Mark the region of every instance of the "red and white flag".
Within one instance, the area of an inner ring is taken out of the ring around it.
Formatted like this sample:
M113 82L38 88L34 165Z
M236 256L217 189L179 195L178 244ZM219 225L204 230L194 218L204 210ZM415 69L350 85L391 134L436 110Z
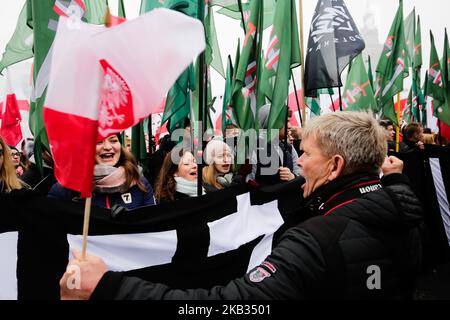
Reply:
M19 105L17 101L15 93L11 93L6 95L4 110L1 116L1 123L0 134L8 145L15 146L22 140L22 132L20 123L22 119L20 114Z
M204 31L202 24L197 20L175 11L164 9L157 9L110 29L80 22L77 28L65 17L60 18L57 32L53 45L53 53L49 84L44 109L44 120L55 163L55 176L63 186L80 192L83 197L90 196L92 189L93 171L96 141L121 131L137 123L154 112L178 77L192 61L205 48Z
M10 71L7 67L5 93L4 100L0 102L0 120L1 118L0 134L8 145L15 146L21 141L23 137L22 132L21 125L22 117L20 111L20 105L16 94L13 90L10 77Z

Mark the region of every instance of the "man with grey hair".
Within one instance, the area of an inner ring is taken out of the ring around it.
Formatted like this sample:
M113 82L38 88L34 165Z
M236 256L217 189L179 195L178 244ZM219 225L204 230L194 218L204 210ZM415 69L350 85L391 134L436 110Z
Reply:
M82 261L77 254L69 265L75 265L81 273L81 289L69 289L70 272L66 272L60 281L62 299L306 299L411 298L415 275L420 265L421 250L419 229L422 219L422 210L405 177L400 174L403 165L401 161L393 157L386 158L386 142L383 130L371 115L364 113L339 112L321 116L312 121L303 132L302 147L304 151L298 162L306 182L302 186L305 199L304 209L315 216L288 230L267 258L243 277L232 281L225 286L218 286L208 290L202 289L176 290L162 284L155 284L136 278L127 277L122 273L108 271L105 264L101 258L90 256ZM379 175L382 168L385 175L380 181Z

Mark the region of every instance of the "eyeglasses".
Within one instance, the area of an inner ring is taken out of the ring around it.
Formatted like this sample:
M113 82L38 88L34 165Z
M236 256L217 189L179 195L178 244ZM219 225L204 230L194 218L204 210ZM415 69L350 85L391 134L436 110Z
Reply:
M18 152L11 152L11 156L14 157L20 157L20 153Z

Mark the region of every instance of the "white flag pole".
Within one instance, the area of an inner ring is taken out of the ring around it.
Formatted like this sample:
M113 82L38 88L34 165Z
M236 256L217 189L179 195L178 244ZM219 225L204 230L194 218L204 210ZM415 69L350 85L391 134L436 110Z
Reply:
M92 199L93 198L90 197L86 198L84 216L83 232L82 245L82 254L81 259L84 260L86 256L87 240L88 235L90 218L91 206Z
M299 21L300 35L300 39L301 71L301 82L302 88L301 93L302 107L302 121L301 125L303 128L306 124L306 113L305 92L305 69L304 64L305 60L304 57L303 42L304 38L303 29L303 1L299 0Z

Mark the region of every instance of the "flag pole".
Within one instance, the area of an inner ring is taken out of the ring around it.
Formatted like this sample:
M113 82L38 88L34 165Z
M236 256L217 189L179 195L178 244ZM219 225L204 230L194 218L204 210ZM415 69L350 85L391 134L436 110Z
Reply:
M303 118L301 112L299 100L298 95L296 84L293 74L292 69L291 71L291 75L293 82L294 89L296 101L297 109L299 114L300 122L300 127L303 122Z
M197 196L201 196L203 194L202 189L202 184L203 176L202 172L203 166L203 127L203 117L204 103L205 101L204 96L206 91L204 87L207 82L205 78L205 53L204 51L200 54L199 61L199 97L198 106L199 118L197 150L195 157L198 161L197 178ZM200 18L203 25L204 25L204 18L205 14L204 9L206 8L199 4L204 0L199 0L198 11L198 15ZM200 160L197 156L201 156Z
M149 148L149 152L146 154L152 155L154 152L155 145L154 144L153 136L152 119L152 114L150 114L148 118L148 130Z
M340 85L338 88L339 96L339 107L340 111L343 111L342 100L341 89ZM333 103L333 107L334 109L334 105Z
M334 101L332 96L330 92L329 94L329 98L330 96L331 103L333 110L334 113L335 111Z
M401 92L397 93L397 106L396 115L397 119L396 134L396 151L398 154L399 150L399 146L400 130L400 118L401 106L400 93Z
M303 120L301 124L303 128L306 124L306 113L305 92L305 80L304 82L305 77L304 58L303 42L304 38L303 29L303 0L299 0L299 23L300 33L299 31L300 39L300 48L301 70L301 82L302 86L301 95L301 99L303 106L301 119Z
M84 219L83 227L82 246L82 250L81 259L85 261L86 254L87 242L89 226L90 219L91 205L92 199L91 197L87 197L85 202Z
M441 126L441 122L439 118L437 122L438 126L438 133L439 145L442 146L442 139Z

